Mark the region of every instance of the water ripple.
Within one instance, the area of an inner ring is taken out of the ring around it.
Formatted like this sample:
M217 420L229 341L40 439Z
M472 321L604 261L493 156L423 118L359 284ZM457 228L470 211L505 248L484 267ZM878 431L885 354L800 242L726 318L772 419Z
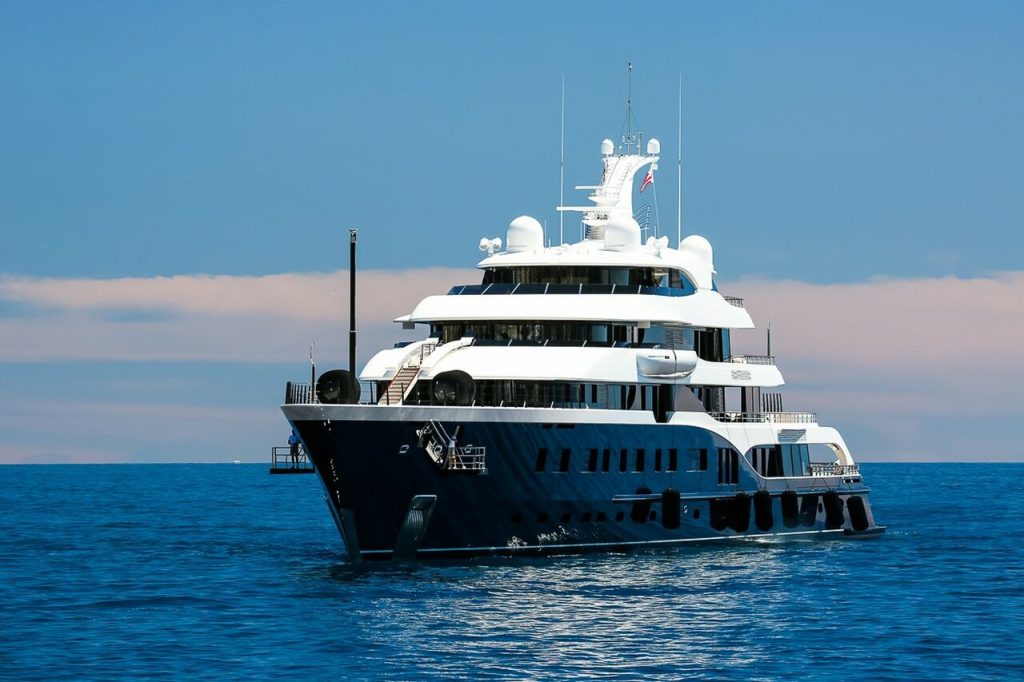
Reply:
M542 559L492 559L399 566L348 564L314 481L306 477L268 477L263 466L2 467L0 473L6 513L0 517L0 628L0 676L24 679L196 678L511 679L817 678L894 679L1008 678L1024 676L1019 636L1024 629L1024 579L1019 545L1024 499L1010 488L1024 471L1021 465L867 465L877 514L891 531L870 542L823 541L771 542Z

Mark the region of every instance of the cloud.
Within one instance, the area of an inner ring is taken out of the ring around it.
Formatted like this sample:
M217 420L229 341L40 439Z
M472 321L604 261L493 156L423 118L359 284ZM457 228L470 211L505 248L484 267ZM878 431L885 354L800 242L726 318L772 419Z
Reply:
M1017 353L1024 344L1024 272L1006 272L978 278L883 279L847 284L751 279L720 283L724 293L742 295L760 329L733 333L733 352L764 353L764 326L771 321L773 351L788 383L784 391L787 408L816 410L825 422L840 427L858 457L930 459L1022 459L1018 444L1024 439L1024 366ZM321 366L344 360L347 341L347 272L242 277L205 275L103 280L0 277L0 325L0 364L72 361L302 363L310 340L317 340ZM234 422L241 434L264 418L266 435L280 427L272 408L262 418L174 404L122 405L115 396L99 397L96 414L83 407L70 410L76 436L59 447L48 441L16 444L20 457L81 457L144 458L147 433L161 434L168 423L187 423L208 432L210 446L226 457L237 444L235 438L216 440L217 423ZM478 281L477 270L425 269L390 272L364 271L359 278L359 354L362 359L400 339L422 337L422 329L404 334L391 320L410 311L423 296L446 291L451 284ZM115 454L85 441L92 424L112 424L116 414L129 415L139 426L138 436ZM0 395L16 406L18 386L0 381ZM14 458L14 445L1 443L0 460ZM37 406L17 418L29 419Z
M739 280L728 287L746 296L746 304L760 327L772 322L774 351L790 356L900 374L930 369L946 376L995 368L1010 370L1006 351L1019 347L1024 338L1024 272L1008 272L982 278L882 279L862 283L821 285L794 281ZM750 333L740 333L746 341Z
M822 420L842 428L853 449L874 458L1024 460L1020 444L1024 439L1024 365L1017 356L1024 342L1024 272L1007 272L979 278L881 279L861 283L821 285L794 281L741 280L722 286L728 292L743 296L760 330L733 333L734 347L753 353L764 353L766 322L772 323L772 350L788 384L784 391L787 408L816 410Z
M300 358L311 339L324 346L347 344L348 272L285 274L252 277L195 275L101 280L0 277L0 301L16 305L21 314L0 317L0 363L66 360L192 361L197 360L275 362ZM370 349L389 346L401 330L391 320L410 311L422 296L445 292L454 283L478 282L480 275L476 270L434 268L398 272L368 271L359 274L357 286L361 357L368 356Z
M89 312L116 311L173 312L178 314L223 317L261 317L327 321L337 319L346 313L348 304L348 271L331 273L278 274L262 276L188 275L165 277L105 279L67 279L0 276L0 300L56 310ZM431 268L406 271L366 271L359 273L357 285L358 304L371 306L375 316L396 317L407 312L406 307L428 293L444 293L453 283L479 280L479 271L464 269Z

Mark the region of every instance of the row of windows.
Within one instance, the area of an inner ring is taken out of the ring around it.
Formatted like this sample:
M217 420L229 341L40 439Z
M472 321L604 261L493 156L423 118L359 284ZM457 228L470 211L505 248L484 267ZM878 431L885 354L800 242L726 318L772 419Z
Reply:
M616 454L609 448L602 449L590 448L587 453L586 466L580 470L586 473L608 472L614 470L624 473L630 471L637 473L644 472L648 462L648 454L645 448L634 449L632 459L628 448L620 448ZM677 448L662 449L656 448L651 459L652 472L676 472L679 466L679 452ZM708 450L704 448L692 448L687 451L687 471L706 471L708 467ZM552 470L561 473L567 473L572 470L572 449L564 448L559 451L557 458L557 469ZM534 471L541 472L547 471L549 458L554 464L555 458L549 456L549 448L543 447L538 449ZM632 460L633 469L628 468Z
M502 321L492 322L467 321L436 323L431 325L431 336L439 338L441 343L446 343L466 337L473 337L484 340L530 341L540 343L547 341L562 342L627 342L632 340L628 327L624 325L602 324L563 321L555 322Z
M765 477L807 476L810 472L809 446L803 444L780 444L753 448L748 455L753 469ZM585 468L580 470L587 473L606 472L616 469L623 473L630 471L637 473L644 472L648 461L647 452L643 447L633 450L633 468L629 468L630 450L622 447L615 456L611 449L589 448ZM734 485L739 483L739 453L732 448L717 448L717 480L719 485ZM669 448L665 457L663 449L657 447L653 454L653 472L676 472L679 464L678 449ZM687 472L707 471L709 457L707 448L692 448L687 451ZM565 474L571 470L572 450L565 448L560 451L558 471ZM548 458L548 448L539 448L535 471L545 471Z
M617 324L562 321L550 322L514 321L457 321L431 324L430 335L445 343L468 337L476 338L478 342L493 341L532 345L555 344L587 344L591 345L642 344L646 346L695 351L699 358L717 363L728 358L731 352L729 330L718 328L703 329L655 325L645 328Z
M614 284L634 286L654 286L679 289L696 290L693 284L680 270L663 268L640 268L585 266L518 266L514 267L488 268L484 273L482 284L503 283L556 284Z
M610 471L643 473L650 461L653 473L679 471L679 450L672 446L667 452L660 447L654 450L653 456L648 460L647 451L641 446L631 452L626 446L614 453L607 447L602 450L592 447L587 452L586 466L580 470L586 473L605 473ZM804 475L807 469L793 468L797 473L791 473L791 467L800 467L800 446L806 454L807 445L777 445L773 447L756 447L751 452L754 467L762 476L783 475ZM730 447L719 447L717 454L718 476L718 485L734 485L739 483L739 454ZM537 452L536 472L548 472L548 461L558 465L552 470L562 474L572 471L572 450L565 446L557 453L557 457L551 456L547 447L540 447ZM686 471L708 471L708 447L690 447L686 453ZM782 452L792 455L791 464L783 465ZM782 473L775 474L775 466L779 466ZM764 462L771 466L765 470L761 468ZM779 464L770 464L776 460Z
M664 384L588 384L547 381L493 380L469 380L463 390L468 391L461 404L497 407L549 407L573 409L655 410L662 418L674 410L674 386ZM439 380L419 380L406 399L407 403L424 405L445 404L447 394L436 386Z

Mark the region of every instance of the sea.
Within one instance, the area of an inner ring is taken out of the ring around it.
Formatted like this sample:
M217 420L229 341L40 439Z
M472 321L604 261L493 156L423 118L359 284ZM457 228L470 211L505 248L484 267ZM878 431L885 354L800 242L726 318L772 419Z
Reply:
M271 476L264 464L139 465L0 466L0 679L20 680L628 679L1024 679L1024 464L863 464L876 517L889 531L873 540L753 541L637 552L542 558L495 558L402 565L349 563L314 476Z

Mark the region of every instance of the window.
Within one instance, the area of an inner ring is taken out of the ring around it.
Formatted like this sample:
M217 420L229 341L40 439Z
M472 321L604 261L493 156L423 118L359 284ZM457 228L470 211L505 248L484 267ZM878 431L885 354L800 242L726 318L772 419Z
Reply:
M669 448L669 458L667 470L672 472L677 471L678 466L678 450L675 448Z
M620 450L619 472L626 472L628 464L628 450L624 448Z
M767 459L765 469L767 477L780 477L784 476L783 460L780 446L771 446L763 448L764 455Z
M708 467L708 450L705 448L691 448L689 451L689 471L707 471Z
M602 472L608 472L610 467L610 450L606 448L602 453Z
M737 484L739 479L739 460L738 453L731 448L718 448L718 482L720 485L733 484Z
M570 462L571 450L566 448L561 450L561 455L560 462L559 471L566 474L569 470Z
M536 472L542 472L545 470L548 451L547 448L539 448L535 468Z
M645 451L642 447L636 450L635 461L635 465L634 472L643 472L645 464Z
M660 472L662 468L662 448L655 449L654 470L656 472Z
M598 463L598 450L595 448L590 448L589 453L587 471L590 472L596 472Z

